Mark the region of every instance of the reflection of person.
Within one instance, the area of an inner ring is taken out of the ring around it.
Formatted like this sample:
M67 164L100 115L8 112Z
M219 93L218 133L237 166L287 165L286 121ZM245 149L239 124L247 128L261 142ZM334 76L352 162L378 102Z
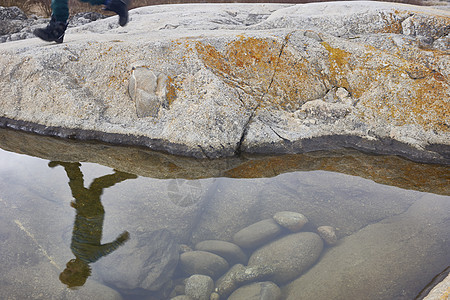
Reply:
M49 24L44 28L35 29L34 34L38 37L49 42L55 41L57 43L62 43L64 38L65 31L68 25L67 21L69 16L69 6L68 4L69 0L52 0L51 4L52 12L52 16ZM105 5L104 10L116 12L119 16L119 26L125 26L128 21L128 10L129 0L80 0L80 1L89 3L92 5Z
M116 240L110 243L101 244L104 216L105 212L100 200L103 190L127 179L138 178L134 175L117 171L113 174L106 175L96 179L92 183L88 189L84 187L83 175L80 169L80 163L59 162L51 161L48 166L53 167L59 165L63 166L69 178L69 184L75 201L71 201L71 206L75 208L77 213L74 224L71 246L71 249L75 257L66 264L66 268L60 275L60 280L69 287L83 286L91 272L89 264L112 252L129 239L129 233L126 231L119 235Z

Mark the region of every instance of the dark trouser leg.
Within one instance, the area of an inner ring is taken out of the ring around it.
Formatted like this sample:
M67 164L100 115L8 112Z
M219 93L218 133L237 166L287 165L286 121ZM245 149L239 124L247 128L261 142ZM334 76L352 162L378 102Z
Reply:
M59 22L66 23L68 19L69 15L69 11L68 0L52 0L51 4L52 12L52 16L55 20Z

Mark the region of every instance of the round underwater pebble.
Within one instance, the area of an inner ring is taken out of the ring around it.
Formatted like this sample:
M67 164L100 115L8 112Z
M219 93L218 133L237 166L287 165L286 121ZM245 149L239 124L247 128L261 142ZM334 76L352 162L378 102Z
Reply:
M211 292L210 299L211 300L220 300L220 296L217 292L213 292L212 294Z
M334 227L328 226L321 226L317 228L317 231L320 237L324 240L326 244L331 245L335 245L337 242L337 238Z
M182 253L180 256L180 263L181 269L185 272L190 275L198 274L205 275L212 277L213 279L217 278L223 274L229 269L229 265L225 259L215 254L203 251L189 251L191 252Z
M272 273L270 277L273 282L277 284L283 284L298 277L318 260L323 248L323 242L318 234L311 232L300 232L291 234L274 241L256 250L250 257L248 267L265 266L271 269Z
M208 276L204 275L193 275L186 280L185 294L196 300L209 300L210 296L214 289L214 283L212 278Z
M193 300L192 298L186 295L180 295L175 297L174 297L169 300Z
M196 244L195 249L197 250L210 252L218 255L226 259L230 265L235 265L233 264L239 263L246 264L248 260L247 256L240 247L233 243L217 240L206 240Z
M260 246L270 241L281 233L282 227L278 224L272 219L265 219L249 226L243 229L236 233L233 237L233 241L239 246L245 248L255 248Z
M288 229L292 232L299 232L302 228L308 221L308 219L303 215L299 213L295 212L285 211L284 211L276 213L273 217L273 219L280 225Z
M233 292L227 300L243 300L241 299L250 300L279 300L281 297L281 290L277 285L272 282L258 282L243 286Z

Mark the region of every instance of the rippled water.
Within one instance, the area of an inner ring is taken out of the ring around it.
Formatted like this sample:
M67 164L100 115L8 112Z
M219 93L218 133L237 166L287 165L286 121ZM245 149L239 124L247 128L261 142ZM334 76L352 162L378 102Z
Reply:
M167 299L182 292L182 280L188 276L182 272L168 253L177 259L179 249L194 248L196 243L210 239L231 241L234 234L246 226L267 218L280 211L302 212L310 222L301 230L315 232L318 226L329 225L336 228L339 241L336 246L326 246L315 265L292 283L280 285L285 299L328 299L325 295L335 295L334 299L350 299L351 295L364 295L364 299L412 299L437 275L450 264L450 220L447 214L450 210L449 167L419 164L395 157L368 155L348 150L273 157L245 157L211 161L192 160L148 151L143 149L115 147L107 145L71 142L34 136L7 130L0 130L0 288L3 299ZM78 281L69 278L78 271ZM75 289L66 285L82 285Z

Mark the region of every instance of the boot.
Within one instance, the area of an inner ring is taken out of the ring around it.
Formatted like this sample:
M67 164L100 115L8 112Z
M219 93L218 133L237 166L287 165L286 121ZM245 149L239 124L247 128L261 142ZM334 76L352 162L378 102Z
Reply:
M62 43L64 38L65 31L67 27L67 23L62 22L58 21L53 17L52 17L49 24L44 28L39 28L34 30L34 34L38 37L45 41L51 42L54 41L57 43Z
M128 23L128 10L129 0L108 0L105 6L104 10L108 11L112 11L119 15L119 25L123 27L124 26Z

